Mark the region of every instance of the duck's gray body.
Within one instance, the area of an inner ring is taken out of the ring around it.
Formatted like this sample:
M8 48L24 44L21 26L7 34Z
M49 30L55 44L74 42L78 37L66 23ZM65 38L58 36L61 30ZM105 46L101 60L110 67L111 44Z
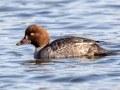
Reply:
M38 48L38 50L36 50L34 58L35 57L36 59L43 58L60 58L75 57L87 56L98 55L107 55L109 52L110 54L110 52L104 49L96 44L98 42L90 39L88 39L77 37L67 37L65 38L58 39L49 44L42 48Z

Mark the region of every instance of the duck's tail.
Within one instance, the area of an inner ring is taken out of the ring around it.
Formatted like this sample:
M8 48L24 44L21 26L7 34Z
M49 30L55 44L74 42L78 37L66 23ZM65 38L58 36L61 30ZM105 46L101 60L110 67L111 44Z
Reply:
M94 52L94 55L101 55L105 56L112 55L117 55L119 53L113 52L109 52L111 51L105 50L105 49L101 47L96 44L95 43L92 47L92 50L90 51Z

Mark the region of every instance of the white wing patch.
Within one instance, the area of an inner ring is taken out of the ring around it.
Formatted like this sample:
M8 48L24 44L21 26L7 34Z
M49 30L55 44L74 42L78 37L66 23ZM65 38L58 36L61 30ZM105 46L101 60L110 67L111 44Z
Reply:
M80 45L89 44L94 44L92 43L88 43L82 42L84 43L76 43L76 45Z

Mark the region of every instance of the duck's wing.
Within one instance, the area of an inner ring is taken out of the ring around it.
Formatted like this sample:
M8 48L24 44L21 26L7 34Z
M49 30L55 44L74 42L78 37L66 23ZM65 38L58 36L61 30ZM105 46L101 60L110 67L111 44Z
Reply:
M65 38L61 38L54 41L49 45L54 49L62 48L63 47L73 45L82 44L86 44L84 43L89 44L96 44L94 43L99 42L91 39L89 39L78 37L67 37Z
M110 52L97 45L95 40L88 39L79 37L66 37L68 38L64 38L58 39L54 41L50 44L50 46L53 50L54 51L58 53L58 55L60 54L64 56L62 57L68 56L66 57L72 56L87 55L95 55L95 54L97 55L102 54L106 54Z

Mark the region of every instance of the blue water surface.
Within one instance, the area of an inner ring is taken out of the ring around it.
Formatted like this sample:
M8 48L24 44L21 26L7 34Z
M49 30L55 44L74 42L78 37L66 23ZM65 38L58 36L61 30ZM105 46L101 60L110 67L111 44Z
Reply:
M120 0L0 0L0 90L120 90L120 55L115 55L98 58L90 58L92 59L84 58L76 58L58 59L54 59L49 62L45 63L39 63L33 58L34 48L32 45L28 45L16 46L16 43L23 38L25 29L32 24L36 24L42 26L47 30L51 37L51 41L61 37L68 36L77 36L96 40L105 41L99 44L100 45L107 50L115 52L120 53Z

